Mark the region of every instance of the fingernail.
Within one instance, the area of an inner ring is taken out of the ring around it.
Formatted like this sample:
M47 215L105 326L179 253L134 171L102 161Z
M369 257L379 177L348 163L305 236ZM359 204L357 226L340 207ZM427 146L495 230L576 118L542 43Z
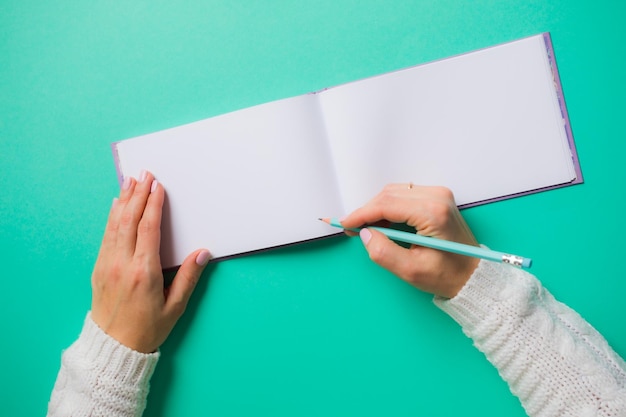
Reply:
M211 257L211 253L207 250L203 250L197 255L196 260L196 264L200 266L205 266L208 262Z
M369 242L372 236L371 232L366 228L360 230L359 235L364 245L367 245Z
M131 177L125 177L122 185L122 189L127 191L130 186L131 182Z
M146 170L142 170L140 174L139 181L139 182L143 182L146 178L147 176L147 172Z
M150 192L152 193L156 190L158 185L158 181L156 179L152 181L151 190Z

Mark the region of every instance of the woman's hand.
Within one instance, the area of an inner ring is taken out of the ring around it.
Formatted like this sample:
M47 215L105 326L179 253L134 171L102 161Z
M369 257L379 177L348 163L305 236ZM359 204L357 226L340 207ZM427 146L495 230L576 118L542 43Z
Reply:
M139 181L128 177L124 182L119 198L114 200L109 216L102 244L92 276L92 289L93 293L91 317L101 329L124 345L137 351L147 353L154 352L165 340L184 310L200 276L210 257L208 250L199 249L188 256L182 264L169 288L164 288L164 280L159 256L161 218L164 199L164 189L149 172L142 172Z
M403 223L415 228L419 234L477 246L476 240L458 210L451 191L442 187L427 187L402 184L391 184L364 206L356 210L340 221L344 228L354 228L369 225L385 223ZM377 231L363 228L360 235L372 260L421 290L448 298L454 297L467 281L478 264L478 259L413 245L408 250L393 242Z

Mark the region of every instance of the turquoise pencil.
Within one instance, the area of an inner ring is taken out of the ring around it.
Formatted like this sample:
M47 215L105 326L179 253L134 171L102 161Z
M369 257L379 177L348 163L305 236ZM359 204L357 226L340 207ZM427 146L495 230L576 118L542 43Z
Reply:
M382 233L393 240L453 253L468 256L509 264L521 268L529 268L532 263L531 259L511 254L495 251L480 247L458 243L412 233L405 232L392 229L372 226L368 228ZM343 228L340 222L336 219L321 218L319 219L334 227ZM347 229L357 233L362 229Z

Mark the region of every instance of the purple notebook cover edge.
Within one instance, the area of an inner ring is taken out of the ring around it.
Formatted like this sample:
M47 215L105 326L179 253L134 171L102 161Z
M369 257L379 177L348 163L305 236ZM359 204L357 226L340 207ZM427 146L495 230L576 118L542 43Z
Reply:
M115 142L111 143L111 149L113 156L117 176L120 187L122 186L123 182L123 174L121 169L117 147L118 142Z
M566 106L561 82L556 61L555 53L549 32L544 32L543 36L550 65L562 117L563 117L564 125L577 177L571 184L576 184L583 183L583 179L582 172L574 140L569 117Z
M576 178L570 182L535 189L503 196L460 205L458 207L463 209L523 196L583 183L583 179L582 172L574 140L569 117L565 103L564 96L556 62L553 46L549 31L542 34L546 49L556 92L567 138L576 174Z

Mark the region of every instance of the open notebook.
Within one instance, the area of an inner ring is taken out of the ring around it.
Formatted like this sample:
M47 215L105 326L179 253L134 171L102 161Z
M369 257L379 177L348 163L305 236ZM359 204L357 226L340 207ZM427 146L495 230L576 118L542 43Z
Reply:
M120 182L124 176L138 176L142 168L152 171L166 190L161 252L163 268L179 265L187 254L196 248L207 247L218 258L309 240L338 233L336 229L318 221L318 217L341 216L367 202L389 182L447 186L454 191L459 206L463 207L581 182L582 178L561 89L549 34L540 35L303 95L268 103L112 144Z

